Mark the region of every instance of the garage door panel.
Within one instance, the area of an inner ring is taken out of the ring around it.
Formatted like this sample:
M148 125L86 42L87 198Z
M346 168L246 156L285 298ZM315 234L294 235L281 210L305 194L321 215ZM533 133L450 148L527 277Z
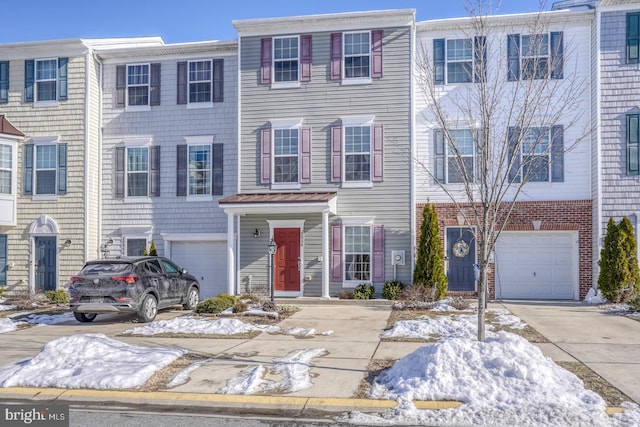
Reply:
M227 293L226 254L226 242L172 242L171 253L171 258L177 263L188 270L188 272L197 278L201 286L201 290L200 294L202 299L214 297L221 293Z
M496 294L500 298L569 299L574 297L573 292L576 275L577 248L573 244L575 237L572 233L548 233L506 232L501 235L496 245Z

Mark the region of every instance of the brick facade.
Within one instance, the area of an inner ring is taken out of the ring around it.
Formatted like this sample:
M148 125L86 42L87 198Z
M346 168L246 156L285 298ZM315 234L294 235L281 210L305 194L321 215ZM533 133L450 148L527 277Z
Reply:
M546 201L516 202L504 231L535 231L533 221L540 221L540 231L577 231L579 236L578 247L578 255L579 271L578 275L579 287L579 299L583 299L592 285L592 204L590 200L578 200L574 201ZM437 212L441 238L444 243L445 227L462 225L473 226L471 223L459 224L458 219L459 208L453 203L435 203L435 207ZM489 276L489 299L495 299L495 267L491 265ZM421 229L423 204L418 204L416 208L416 231ZM477 296L477 292L461 294L462 296ZM472 218L471 209L467 205L468 213L467 218ZM417 232L418 239L421 233Z

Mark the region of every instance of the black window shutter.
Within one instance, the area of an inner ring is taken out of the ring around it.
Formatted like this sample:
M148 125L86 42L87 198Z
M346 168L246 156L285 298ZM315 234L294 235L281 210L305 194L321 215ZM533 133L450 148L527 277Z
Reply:
M508 141L509 145L508 150L508 164L510 165L508 178L511 183L521 183L520 168L520 145L518 144L519 132L520 132L519 128L509 127L508 134Z
M33 195L33 166L34 144L24 144L24 151L23 190L24 195Z
M34 102L34 91L35 69L35 64L34 60L25 60L25 102Z
M212 151L213 155L212 164L212 195L222 195L223 193L223 143L217 143L212 145Z
M445 183L445 163L446 159L444 143L444 132L440 129L436 129L434 132L434 146L435 162L434 166L435 170L435 176L436 180L442 183Z
M485 36L474 37L474 81L477 83L486 81L486 75L487 71L486 62L487 53L486 38Z
M187 104L188 100L187 94L188 94L187 86L188 86L187 78L187 74L188 62L177 62L177 104Z
M639 148L640 146L640 115L638 114L627 115L626 143L627 141L627 175L636 175L640 174Z
M507 36L507 53L508 73L507 75L508 81L515 81L519 80L520 76L520 34L511 34Z
M150 93L149 97L151 106L155 106L160 105L160 100L161 68L161 63L151 63L150 66Z
M223 85L224 63L224 59L213 59L213 102L223 102L223 91L224 93Z
M445 39L434 39L434 52L433 56L434 62L434 84L445 84Z
M68 83L68 58L58 58L58 100L63 101L67 101Z
M176 196L187 196L187 144L177 145L177 166L176 189Z
M550 35L551 61L551 71L550 75L551 79L563 79L563 32L551 32Z
M564 151L563 128L562 124L551 127L551 178L552 182L564 182Z
M67 193L67 144L58 144L58 171L57 169L58 177L58 185L57 194L63 195Z
M150 148L150 197L160 197L160 146L154 146Z
M0 103L8 103L9 76L9 61L0 61Z
M116 151L115 156L116 163L115 167L116 173L116 192L115 196L120 198L124 197L125 193L125 147L116 147Z
M120 65L116 67L116 107L124 108L126 105L126 65Z
M626 17L626 64L636 64L640 62L640 13L628 13Z

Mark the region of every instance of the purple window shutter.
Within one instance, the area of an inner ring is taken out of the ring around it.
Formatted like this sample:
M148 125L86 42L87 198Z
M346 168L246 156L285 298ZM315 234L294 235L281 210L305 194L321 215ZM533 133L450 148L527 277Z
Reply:
M342 225L331 225L331 281L337 281L342 282L343 278L342 255Z
M383 125L373 125L373 165L372 182L382 182L383 180L383 136Z
M383 39L383 30L374 30L371 34L371 45L372 75L371 73L372 78L379 78L383 77L383 59L382 55Z
M272 54L272 38L261 38L261 71L260 84L267 84L271 82L271 76Z
M261 129L261 184L269 184L271 181L271 128Z
M126 65L117 65L116 68L116 107L123 108L126 106L126 71Z
M384 272L385 263L384 242L384 225L373 225L373 243L372 266L373 270L372 279L374 281L384 281L385 277Z
M311 81L312 50L312 35L300 35L300 43L301 47L300 52L300 56L301 70L300 81L305 82Z
M300 157L301 169L300 182L304 184L311 183L311 128L300 128L301 138L301 142Z
M342 162L342 154L341 150L342 146L342 126L333 126L331 130L331 182L341 182Z
M331 61L331 80L341 80L342 74L342 33L332 33L330 37L331 37L330 57Z

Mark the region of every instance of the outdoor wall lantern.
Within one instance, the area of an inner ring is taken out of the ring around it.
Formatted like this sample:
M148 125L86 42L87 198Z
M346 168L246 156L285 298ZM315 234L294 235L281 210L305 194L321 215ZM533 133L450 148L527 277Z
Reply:
M253 233L253 237L255 238L259 238L261 234L259 229L257 227Z
M277 248L277 244L275 242L272 238L268 244L269 262L269 272L270 294L270 300L273 305L274 301L274 284L273 269L274 267L273 256L276 252Z
M72 240L68 238L68 240L67 238L64 243L67 247L68 246L72 244Z

